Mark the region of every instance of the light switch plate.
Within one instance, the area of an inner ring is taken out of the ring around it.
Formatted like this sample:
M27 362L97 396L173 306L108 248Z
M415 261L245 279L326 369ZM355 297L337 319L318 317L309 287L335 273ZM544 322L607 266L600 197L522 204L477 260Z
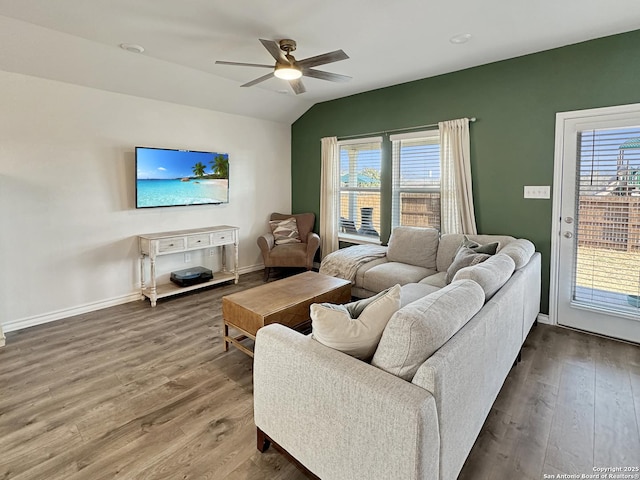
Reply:
M524 186L524 199L550 199L550 186Z

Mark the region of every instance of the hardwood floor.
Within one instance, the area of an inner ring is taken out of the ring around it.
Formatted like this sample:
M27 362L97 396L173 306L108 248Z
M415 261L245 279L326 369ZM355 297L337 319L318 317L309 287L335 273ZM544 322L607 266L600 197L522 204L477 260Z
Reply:
M533 328L524 346L522 362L512 369L467 460L459 478L469 480L513 478L524 479L542 479L544 474L593 474L593 467L640 467L640 347L561 328L541 325Z
M273 449L261 455L256 449L252 410L251 358L234 349L224 354L222 344L221 296L262 283L262 271L242 276L239 285L228 285L160 302L155 309L146 301L135 302L7 334L7 346L0 349L0 479L36 480L135 479L303 480L305 476ZM541 479L543 473L590 473L592 466L640 466L640 348L542 324L533 330L523 350L523 360L510 374L461 473L460 479Z

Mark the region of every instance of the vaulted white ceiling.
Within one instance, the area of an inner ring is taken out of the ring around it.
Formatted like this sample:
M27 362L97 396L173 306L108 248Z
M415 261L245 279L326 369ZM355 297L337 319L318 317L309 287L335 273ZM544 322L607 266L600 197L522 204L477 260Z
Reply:
M118 92L290 124L315 103L612 34L640 28L640 2L636 0L483 0L463 0L444 2L420 0L299 0L288 2L269 0L0 0L0 69ZM239 86L269 72L259 68L216 65L215 60L268 64L274 61L257 39L293 38L299 44L294 56L301 59L342 48L351 58L317 68L353 77L349 83L335 83L304 77L307 93L295 96L284 80L274 78L248 89ZM122 42L143 45L145 52L138 55L118 48ZM450 37L467 32L473 37L465 44L451 44Z

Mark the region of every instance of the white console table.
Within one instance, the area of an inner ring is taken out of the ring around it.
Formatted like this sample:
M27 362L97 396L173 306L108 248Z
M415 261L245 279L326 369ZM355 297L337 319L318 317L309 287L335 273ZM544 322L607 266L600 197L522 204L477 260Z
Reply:
M213 285L231 281L238 282L238 243L239 231L237 227L223 225L203 228L139 235L141 280L141 292L143 296L150 299L152 307L155 307L158 299ZM216 248L221 258L221 270L214 272L213 280L186 287L181 287L172 283L157 285L156 262L158 257L193 251ZM227 267L226 246L233 245L233 266ZM150 285L147 285L145 272L146 267L145 257L149 259L150 279Z

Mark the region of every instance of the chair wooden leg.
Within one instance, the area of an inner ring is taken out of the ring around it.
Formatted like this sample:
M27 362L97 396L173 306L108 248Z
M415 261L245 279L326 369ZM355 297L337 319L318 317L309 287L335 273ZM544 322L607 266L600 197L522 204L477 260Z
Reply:
M264 272L264 282L267 282L269 278L270 270L270 268L269 267L265 267Z

